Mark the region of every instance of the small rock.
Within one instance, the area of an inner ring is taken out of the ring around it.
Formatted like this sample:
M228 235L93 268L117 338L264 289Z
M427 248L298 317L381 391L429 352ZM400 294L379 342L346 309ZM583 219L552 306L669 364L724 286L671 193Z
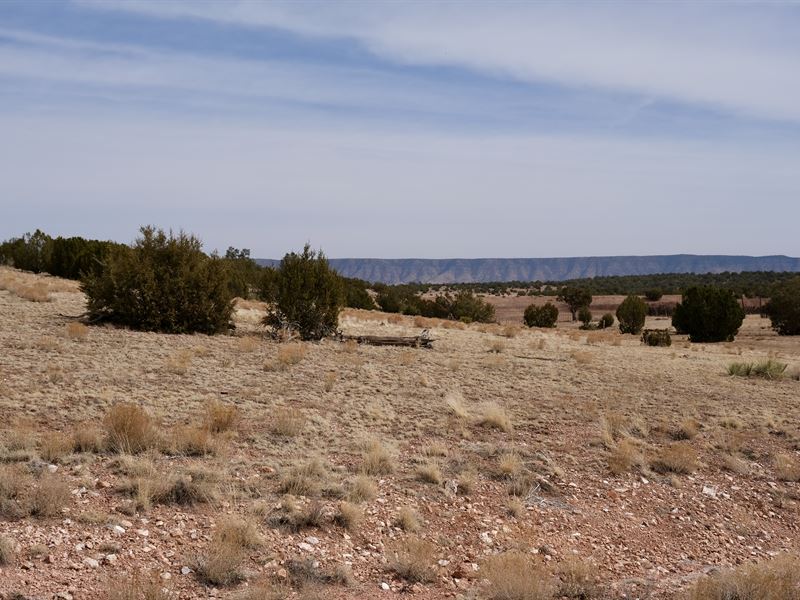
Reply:
M48 464L47 466L47 470L51 473L55 473L58 469L58 466L54 464Z
M389 591L390 589L389 583L383 582L380 585L381 589L385 591Z
M122 527L119 525L113 525L111 528L114 533L119 535L124 534L126 530Z
M137 529L136 532L139 535L143 537L148 537L149 535L149 531L145 529Z
M180 571L182 575L188 575L192 573L192 569L186 566L183 566Z
M303 550L309 552L313 552L313 546L310 544L306 542L302 542L298 544L298 547Z
M171 573L167 572L162 572L160 575L161 579L167 581L165 580L170 580L172 576Z
M98 568L100 563L96 560L88 557L83 560L83 564L89 567L90 568Z
M308 544L315 545L319 544L320 540L316 537L310 536L305 538L305 540Z

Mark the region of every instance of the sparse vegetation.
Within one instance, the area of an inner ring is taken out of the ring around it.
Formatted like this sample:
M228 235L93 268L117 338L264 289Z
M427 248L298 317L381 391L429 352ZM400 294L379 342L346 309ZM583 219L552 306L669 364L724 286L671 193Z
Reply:
M436 548L433 543L415 536L409 536L397 542L388 552L390 570L400 577L412 583L421 582L430 582L435 576L435 556Z
M363 474L374 476L390 474L394 469L394 461L389 451L376 440L372 440L368 444L366 449L363 455L360 469Z
M149 414L141 407L132 403L122 402L114 405L106 415L105 424L109 448L114 451L129 454L137 454L153 446L156 442L156 428Z
M800 560L792 556L784 555L758 564L746 564L736 569L723 570L699 580L689 594L690 600L798 600L800 596Z
M481 414L477 423L484 427L502 430L505 432L509 432L513 430L512 421L505 409L493 402L489 402L482 407Z
M785 363L772 359L767 359L756 363L750 362L735 362L730 364L727 371L729 376L750 377L757 377L767 379L778 379L783 377L788 365Z
M536 562L532 556L517 552L508 552L487 558L479 571L488 582L487 595L491 600L550 600L553 596L555 589L553 578L542 565Z
M558 319L558 308L550 302L548 302L541 306L533 304L529 305L525 310L524 315L524 322L529 327L536 327L551 328L555 327Z
M586 288L566 286L561 288L557 297L557 300L566 304L570 310L573 322L577 320L577 313L581 307L590 307L592 300L592 294Z
M696 450L692 446L685 442L675 442L663 448L655 460L651 464L652 468L657 471L663 473L689 474L695 471L698 466L698 455Z

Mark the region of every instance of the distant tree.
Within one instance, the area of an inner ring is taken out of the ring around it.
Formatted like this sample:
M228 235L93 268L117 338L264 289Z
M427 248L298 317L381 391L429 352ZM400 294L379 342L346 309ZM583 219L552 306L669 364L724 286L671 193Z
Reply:
M461 290L455 295L450 303L450 314L452 319L465 321L489 323L495 321L495 308L489 303L467 290Z
M800 276L794 279L778 285L773 291L770 299L765 308L765 313L770 317L773 329L780 335L800 335Z
M582 329L589 329L593 318L593 315L591 311L588 306L581 306L578 311L578 320L582 322Z
M605 313L601 318L598 325L600 329L604 329L610 327L614 324L614 315L610 313Z
M9 263L16 268L36 273L47 272L50 262L50 256L52 249L52 238L38 229L33 233L27 233L19 238L13 238L3 243L0 247L0 256L3 262Z
M338 317L345 300L342 278L332 269L322 251L314 252L307 243L301 254L291 253L284 256L277 271L275 306L264 319L264 323L276 330L287 328L294 330L305 340L316 340L334 333L338 325Z
M345 305L350 308L355 308L359 309L372 310L376 308L375 302L369 292L365 281L353 278L343 278L345 298Z
M663 290L653 288L646 290L644 294L646 299L653 302L659 301L663 296Z
M638 334L644 326L647 313L647 304L638 296L629 294L617 308L616 315L619 325L620 332L624 334Z
M571 313L573 322L577 320L577 313L580 308L589 306L592 301L592 296L588 289L576 287L566 286L561 288L557 298L558 301L566 303Z
M543 327L550 328L555 327L558 319L558 308L550 302L546 302L543 306L539 306L532 304L525 309L524 316L524 322L529 327Z
M139 330L172 333L218 333L228 329L233 311L232 297L229 290L228 274L220 259L210 257L203 253L201 242L195 237L181 232L177 236L152 227L142 227L140 236L131 247L121 245L113 247L101 272L87 275L80 284L87 297L87 306L90 320L95 322L106 321Z
M732 341L737 333L744 319L744 312L733 292L722 288L707 286L709 287L692 287L683 294L681 303L676 306L671 323L679 333L687 333L691 342L713 342Z

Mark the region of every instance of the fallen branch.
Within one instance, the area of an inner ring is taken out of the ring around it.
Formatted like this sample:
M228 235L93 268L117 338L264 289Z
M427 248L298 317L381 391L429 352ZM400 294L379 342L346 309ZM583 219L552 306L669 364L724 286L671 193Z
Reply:
M343 341L353 340L360 344L379 346L394 346L424 348L432 348L433 339L429 337L429 330L424 330L419 336L373 336L369 335L353 336L342 336L339 338Z

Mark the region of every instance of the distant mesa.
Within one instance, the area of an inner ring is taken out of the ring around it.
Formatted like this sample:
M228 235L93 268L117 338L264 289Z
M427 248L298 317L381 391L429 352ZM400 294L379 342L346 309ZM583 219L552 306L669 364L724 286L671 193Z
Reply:
M427 259L388 259L354 258L330 259L331 265L343 276L390 284L421 282L441 284L456 283L519 281L559 281L604 276L644 275L666 273L710 273L758 271L800 272L800 259L781 255L763 256L695 255L681 254L676 255L590 257L538 258ZM255 259L260 265L275 266L280 261L269 259Z

